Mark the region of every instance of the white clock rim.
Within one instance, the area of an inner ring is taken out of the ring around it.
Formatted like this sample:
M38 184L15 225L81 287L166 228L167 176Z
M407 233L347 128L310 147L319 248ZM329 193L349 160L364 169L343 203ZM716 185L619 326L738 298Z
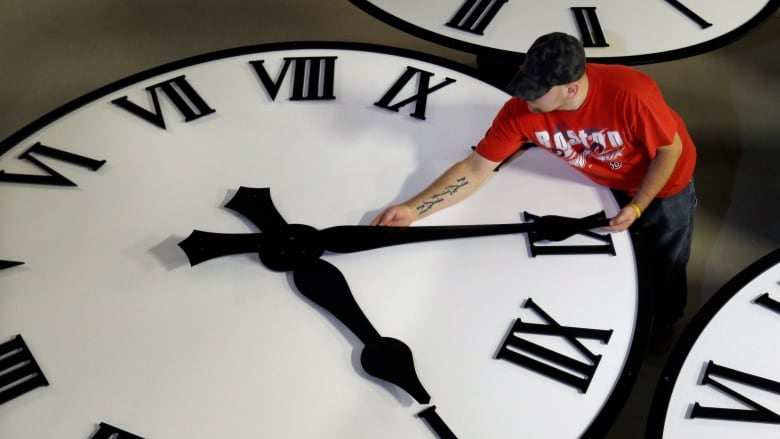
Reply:
M691 57L712 51L723 47L737 40L768 18L780 7L780 0L767 0L766 4L758 13L738 27L715 38L693 45L678 49L649 53L603 57L593 56L587 56L590 62L609 64L638 65L665 62ZM379 20L404 32L443 46L490 58L514 60L522 61L526 52L506 50L484 45L477 44L445 35L417 25L381 9L370 0L349 0L354 5Z
M769 270L780 264L780 247L757 260L745 268L720 288L702 307L697 313L680 336L666 362L654 393L648 418L647 433L648 438L662 437L664 433L665 421L671 400L672 394L688 355L705 332L708 325L723 308L727 306L732 299L744 292L745 287ZM757 290L754 295L760 295Z

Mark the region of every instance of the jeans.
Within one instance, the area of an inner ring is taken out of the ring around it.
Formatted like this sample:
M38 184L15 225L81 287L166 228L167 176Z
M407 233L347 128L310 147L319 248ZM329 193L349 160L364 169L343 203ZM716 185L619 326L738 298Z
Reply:
M676 323L682 317L687 301L687 264L690 256L695 210L697 202L693 180L683 190L672 196L654 199L641 216L629 229L635 244L639 274L639 287L642 294L649 294L653 301L653 327L657 329ZM629 203L632 199L626 192L611 190L621 207Z

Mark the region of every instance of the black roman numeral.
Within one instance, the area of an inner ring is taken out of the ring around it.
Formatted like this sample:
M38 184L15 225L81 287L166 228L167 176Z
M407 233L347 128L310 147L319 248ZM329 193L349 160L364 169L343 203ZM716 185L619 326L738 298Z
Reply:
M677 0L664 0L671 5L690 19L699 25L703 29L712 26L712 24L708 22L690 9Z
M184 74L175 78L150 86L146 88L147 93L152 99L154 109L151 111L130 101L127 96L113 100L112 103L125 110L162 129L166 129L165 119L161 109L158 91L166 95L187 122L195 120L215 112L195 90L186 79Z
M144 438L128 432L108 424L101 422L97 431L93 435L90 439L144 439Z
M582 338L599 340L604 344L608 343L613 330L605 330L586 328L562 326L558 323L530 298L524 304L524 308L530 308L548 324L525 323L519 318L513 323L495 358L506 360L578 389L581 393L586 393L600 361L602 355L596 355L583 345L578 339ZM565 339L587 358L588 362L583 362L539 345L525 339L518 334L537 334L561 337Z
M480 35L483 35L486 28L497 14L501 7L509 0L467 0L446 25L460 30Z
M766 308L775 312L776 313L780 314L780 302L775 300L770 297L769 293L765 293L755 299L755 303Z
M303 100L335 100L334 87L336 56L329 56L325 57L287 57L275 81L271 78L264 66L264 60L256 61L249 61L272 100L275 100L278 93L291 65L293 65L292 91L289 99L294 101Z
M423 419L426 423L440 439L458 439L455 435L436 411L436 406L431 406L418 413L417 416Z
M601 234L591 231L585 231L578 234L578 235L590 238L595 241L601 242L601 244L581 245L538 244L546 241L537 234L533 232L528 234L531 255L535 257L539 255L567 255L590 254L605 254L616 255L616 251L614 245L611 234ZM537 220L540 217L524 211L524 221ZM603 218L605 215L603 211L596 215Z
M382 98L373 105L397 112L400 108L413 102L415 103L415 108L410 116L420 119L425 120L425 113L427 105L427 98L433 92L456 81L450 78L446 78L438 84L432 87L430 85L430 81L434 74L430 72L424 71L407 65L406 71L399 78ZM391 103L408 83L416 77L418 78L416 94L408 98L402 100L394 104Z
M20 334L11 340L0 345L0 405L35 389L49 384Z
M571 7L580 36L584 47L607 47L610 45L607 42L596 13L596 7Z
M23 153L18 158L21 160L28 160L36 166L47 173L46 175L34 175L7 173L0 169L0 182L35 184L46 185L69 186L77 186L76 184L45 164L34 156L33 154L52 158L63 161L95 171L101 167L107 161L91 159L87 157L46 146L38 142Z
M780 424L780 415L761 405L728 387L715 379L715 377L720 377L747 385L751 387L780 395L780 382L775 381L715 364L713 361L709 361L705 367L701 385L711 385L734 399L751 408L743 409L708 407L702 406L696 401L691 411L690 418L701 418L731 421L754 422Z

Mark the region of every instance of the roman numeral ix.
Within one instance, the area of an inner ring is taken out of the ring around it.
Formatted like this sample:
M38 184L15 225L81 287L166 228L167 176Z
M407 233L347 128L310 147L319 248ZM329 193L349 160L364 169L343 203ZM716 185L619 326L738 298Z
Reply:
M581 338L598 340L605 344L609 341L613 330L607 330L562 326L549 315L530 298L523 304L544 320L546 324L527 323L518 318L512 325L495 358L508 361L578 389L581 393L586 393L599 364L602 355L596 355L583 345L579 340ZM586 358L588 362L581 361L534 343L524 338L521 334L536 334L553 336L563 338L576 348Z
M430 81L434 74L426 71L409 66L408 65L406 70L380 100L373 105L393 111L398 112L400 108L414 102L416 106L410 116L420 119L425 120L425 113L427 105L427 99L430 94L456 81L450 78L446 78L441 82L434 86L430 86ZM417 83L416 94L400 101L394 104L392 102L407 84L416 77Z

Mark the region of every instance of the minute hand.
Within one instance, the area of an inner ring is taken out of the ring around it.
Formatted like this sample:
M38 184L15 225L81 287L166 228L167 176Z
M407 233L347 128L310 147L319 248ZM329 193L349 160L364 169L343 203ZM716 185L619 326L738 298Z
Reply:
M542 240L560 241L580 232L609 225L609 220L602 211L596 214L581 218L572 218L552 215L542 216L533 222L500 224L448 226L417 226L411 227L365 226L336 226L324 229L319 232L324 249L336 253L350 253L395 245L430 241L507 234L526 233L533 234Z

